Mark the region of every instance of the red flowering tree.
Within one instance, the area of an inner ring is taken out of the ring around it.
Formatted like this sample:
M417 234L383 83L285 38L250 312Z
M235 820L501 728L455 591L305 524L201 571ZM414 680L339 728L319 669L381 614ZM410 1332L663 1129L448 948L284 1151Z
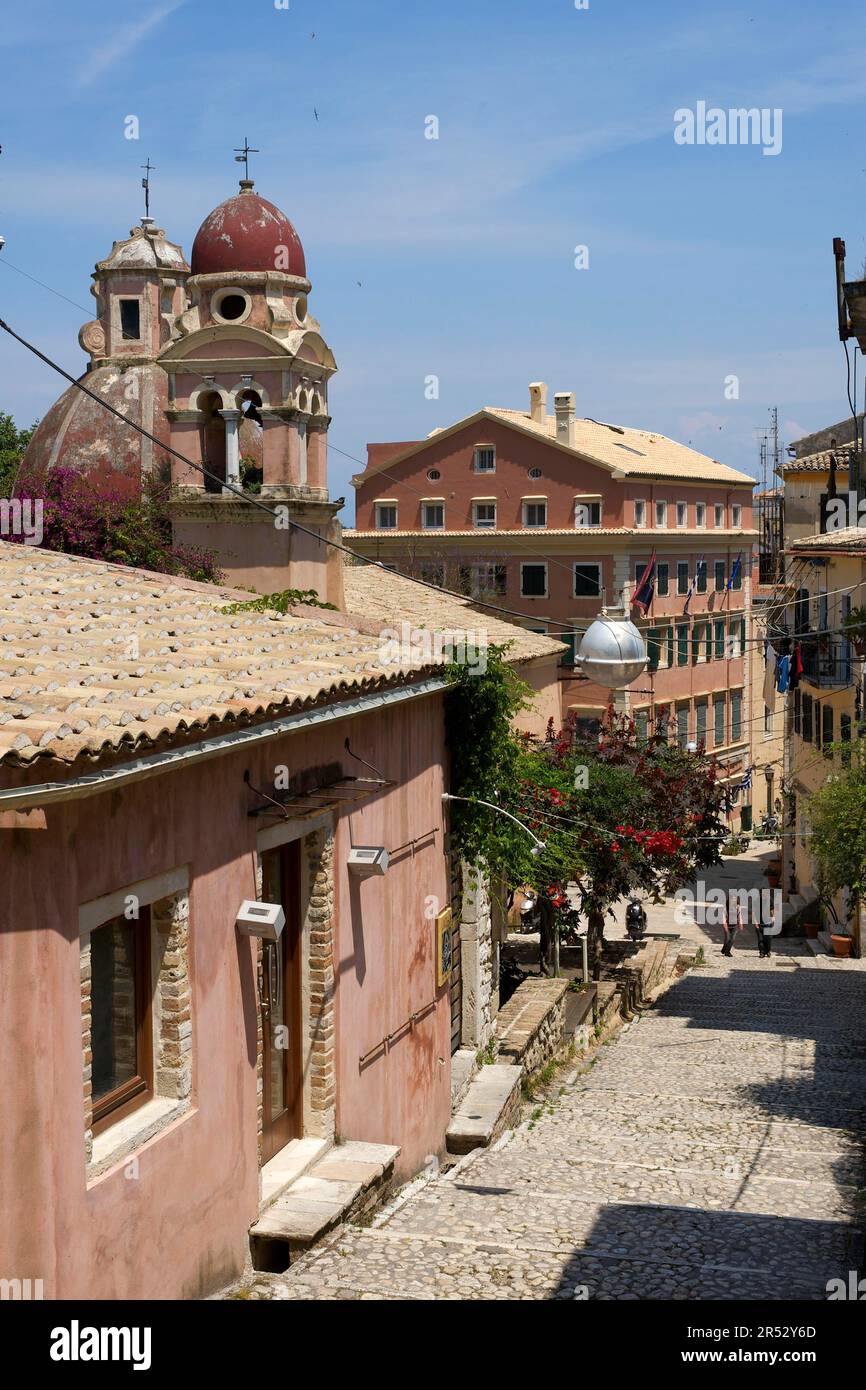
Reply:
M515 793L508 807L546 843L533 868L524 864L527 880L562 907L566 882L576 880L588 926L590 957L597 967L606 915L623 898L635 891L656 901L692 880L698 870L717 862L725 828L721 816L724 798L714 762L702 748L690 753L669 742L666 730L644 741L638 738L633 721L608 710L598 738L576 737L570 727L556 733L551 722L544 740L522 736Z

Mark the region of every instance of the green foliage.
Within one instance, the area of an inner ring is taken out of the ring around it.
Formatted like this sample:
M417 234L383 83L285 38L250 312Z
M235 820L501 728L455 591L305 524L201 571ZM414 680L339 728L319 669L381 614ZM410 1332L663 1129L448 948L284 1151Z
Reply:
M468 802L453 801L449 808L452 835L468 863L485 862L495 875L501 873L508 883L519 881L521 872L531 864L531 841L524 831L494 811L475 803L482 800L505 806L514 784L521 750L513 734L512 721L528 704L529 691L504 659L504 648L493 646L488 649L486 669L481 674L465 665L453 664L447 669L451 684L445 699L446 734L451 756L451 791L454 796L470 798Z
M825 783L810 799L809 808L812 829L810 852L815 865L820 895L826 899L847 886L856 895L866 892L866 766L862 755L855 754L856 760L853 766Z
M851 609L843 621L843 629L848 638L853 642L862 645L866 644L866 607L858 606Z
M36 427L37 421L28 429L18 429L11 414L0 411L0 497L10 496L24 451Z
M227 614L235 614L245 612L256 612L275 611L285 615L290 608L296 605L306 605L335 611L335 605L321 600L315 590L286 589L272 594L261 595L247 601L242 601L223 607L220 611Z
M526 705L526 691L498 649L492 650L483 676L455 666L446 702L446 727L452 758L453 794L471 798L470 804L452 803L452 834L467 861L483 862L512 889L524 883L550 897L563 922L570 910L563 886L575 880L594 942L600 937L606 912L625 895L636 891L657 900L693 879L696 870L717 863L724 827L721 818L723 795L713 760L703 753L689 753L659 736L639 744L632 722L609 709L599 737L577 738L571 728L556 733L551 722L544 739L514 733L514 719ZM520 826L477 802L489 801L517 818ZM532 855L533 842L524 825L545 845L539 856Z

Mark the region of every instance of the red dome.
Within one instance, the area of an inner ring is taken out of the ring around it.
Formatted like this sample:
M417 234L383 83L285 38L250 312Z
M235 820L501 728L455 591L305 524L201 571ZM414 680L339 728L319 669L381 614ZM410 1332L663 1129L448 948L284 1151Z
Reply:
M200 226L192 248L191 267L193 275L242 271L280 271L306 278L305 258L300 238L289 220L277 207L250 189L245 189L213 210Z

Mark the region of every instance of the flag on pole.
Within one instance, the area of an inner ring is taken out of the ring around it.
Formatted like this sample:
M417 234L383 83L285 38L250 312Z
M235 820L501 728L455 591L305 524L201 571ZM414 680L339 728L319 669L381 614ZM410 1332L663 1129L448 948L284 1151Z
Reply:
M750 790L752 786L752 774L754 770L754 764L753 766L748 767L743 778L743 779L739 785L739 790Z
M742 552L740 552L733 564L727 586L729 591L733 588L734 584L740 573L742 564Z
M632 603L645 616L654 596L654 585L656 565L656 553L655 548L638 582L632 598Z
M686 598L683 613L688 613L690 602L696 587L698 579L702 571L706 572L706 560L703 554L698 560L696 566L695 573L692 579Z

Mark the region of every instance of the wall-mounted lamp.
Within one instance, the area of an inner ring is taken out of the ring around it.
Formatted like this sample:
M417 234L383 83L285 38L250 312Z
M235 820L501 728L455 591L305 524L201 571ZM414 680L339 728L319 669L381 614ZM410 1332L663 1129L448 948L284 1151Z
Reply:
M349 852L347 863L350 872L360 877L381 876L387 872L389 865L389 854L387 848L380 846L353 846Z
M248 900L244 900L236 918L236 926L241 935L261 938L266 941L277 942L280 938L286 919L282 905Z

